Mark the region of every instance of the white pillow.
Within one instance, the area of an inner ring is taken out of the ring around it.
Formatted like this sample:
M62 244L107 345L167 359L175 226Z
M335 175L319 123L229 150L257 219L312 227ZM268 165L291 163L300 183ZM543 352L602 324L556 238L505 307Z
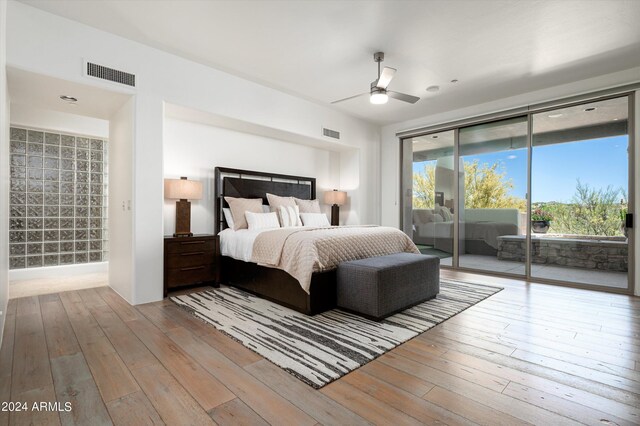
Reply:
M449 208L445 207L439 207L438 211L439 213L443 218L445 222L453 221L453 216Z
M225 219L229 228L234 229L234 223L232 214L230 208L223 208L223 211Z
M257 230L264 229L279 228L280 226L277 216L275 212L265 213L255 213L248 211L244 213L245 215L249 230Z
M326 215L322 213L300 213L300 216L305 227L327 227L331 226L328 219Z
M297 205L293 207L289 206L280 206L279 209L281 224L282 227L303 226L299 214L299 208Z
M267 213L271 212L270 206L268 205L262 205L262 209L263 213Z

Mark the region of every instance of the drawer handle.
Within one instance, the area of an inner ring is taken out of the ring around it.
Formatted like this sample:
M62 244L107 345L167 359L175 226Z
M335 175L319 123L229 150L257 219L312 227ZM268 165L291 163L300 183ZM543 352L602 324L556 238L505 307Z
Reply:
M194 267L182 268L179 270L183 271L196 270L200 269L204 269L206 267L204 266L200 266L198 267Z
M182 253L181 256L187 256L202 255L205 253L203 252L194 252L192 253Z
M182 242L179 244L184 245L201 244L205 243L205 241L190 241L188 242Z

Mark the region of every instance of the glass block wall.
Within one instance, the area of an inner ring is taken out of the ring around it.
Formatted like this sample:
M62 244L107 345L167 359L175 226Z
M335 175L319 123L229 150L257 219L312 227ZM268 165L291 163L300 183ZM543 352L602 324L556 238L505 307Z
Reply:
M106 140L39 130L10 127L10 269L16 269L103 261L108 259L107 226L107 161L108 145Z

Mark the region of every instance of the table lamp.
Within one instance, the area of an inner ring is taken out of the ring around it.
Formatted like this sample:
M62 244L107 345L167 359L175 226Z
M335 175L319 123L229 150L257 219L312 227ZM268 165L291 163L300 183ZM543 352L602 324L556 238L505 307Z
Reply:
M339 191L334 189L333 191L328 191L324 193L324 200L325 204L331 205L331 226L339 226L339 206L346 204L347 193L343 191Z
M202 183L198 181L188 180L185 176L178 179L165 179L165 198L170 199L176 199L176 220L174 237L183 237L194 236L190 229L191 210L190 212L191 203L187 200L198 200L202 198Z

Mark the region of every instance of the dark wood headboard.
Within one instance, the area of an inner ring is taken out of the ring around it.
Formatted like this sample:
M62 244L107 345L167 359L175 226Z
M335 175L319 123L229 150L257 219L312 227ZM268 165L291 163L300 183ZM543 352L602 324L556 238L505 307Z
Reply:
M215 215L216 225L215 229L216 234L227 227L222 209L229 206L223 198L227 196L238 198L261 198L264 205L268 204L266 193L282 196L291 196L302 199L316 199L316 179L313 178L236 169L215 167L215 199L216 204Z

